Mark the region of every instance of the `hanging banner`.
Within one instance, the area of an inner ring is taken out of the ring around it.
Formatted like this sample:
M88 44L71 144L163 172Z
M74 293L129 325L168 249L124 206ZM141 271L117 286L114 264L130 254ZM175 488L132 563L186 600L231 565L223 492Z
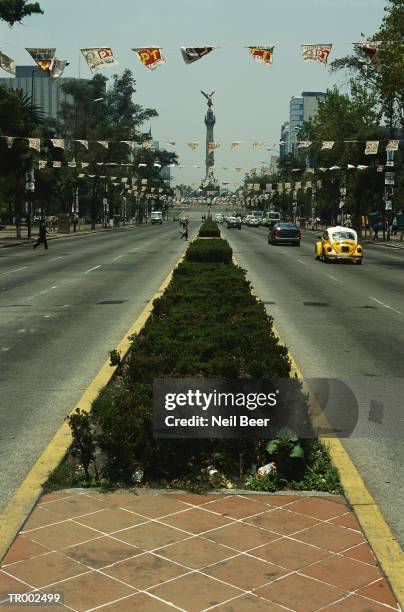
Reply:
M398 151L399 143L399 141L397 140L389 140L386 146L386 151Z
M238 172L240 172L244 169L240 167L236 167L235 170Z
M146 141L142 143L143 148L146 149L151 149L153 145L153 141Z
M65 60L60 60L55 58L53 62L53 63L50 74L51 79L56 80L56 79L61 77L62 76L65 69L69 64L70 63Z
M88 141L86 140L76 140L75 142L79 143L80 144L87 149L88 149Z
M265 141L257 141L253 143L252 148L254 149L262 147L265 145Z
M363 42L353 43L354 50L359 57L364 60L369 60L377 72L380 68L378 54L378 50L380 45L380 41L375 41L373 42Z
M301 189L301 182L295 182L295 190Z
M149 47L147 48L134 48L132 49L137 55L139 59L145 67L150 70L154 70L166 62L162 53L162 49L158 47Z
M80 173L79 175L78 173L78 178L84 178L86 175L82 173Z
M28 138L28 147L37 150L39 153L40 151L40 139L36 138Z
M38 169L41 169L39 170L46 168L47 164L47 161L45 160L39 160L38 163Z
M53 168L61 168L62 166L62 162L60 161L53 161Z
M175 146L176 143L172 141L165 141L164 144L166 145Z
M10 150L12 148L14 141L14 137L7 137L9 136L5 137L6 138L7 146Z
M311 146L312 142L307 140L303 141L299 141L298 146L299 149L307 148Z
M253 186L253 190L256 191L260 191L260 184L258 183L254 183Z
M307 170L306 168L306 173L314 174L315 172L314 168L308 168Z
M63 139L51 139L51 144L52 142L53 147L58 148L65 149L65 143Z
M320 188L322 187L322 182L321 180L317 180L317 187Z
M89 67L91 72L94 74L100 69L114 65L117 65L118 63L117 59L115 58L111 48L82 48L81 51Z
M96 142L105 148L108 149L109 145L109 142L107 141L98 141Z
M250 172L252 173L250 174L256 175L257 171L257 168L251 168Z
M135 143L132 141L125 141L124 140L120 141L120 142L127 145L131 148L134 148Z
M334 141L323 141L321 146L321 150L328 150L332 149L334 145Z
M303 61L311 61L318 62L326 64L330 53L332 48L332 44L319 44L315 45L301 45Z
M380 172L379 173L384 171L384 166L382 165L378 165L376 170L378 171L376 172Z
M81 167L84 168L88 167L89 166L89 162L81 162Z
M379 141L367 141L366 144L365 151L365 155L370 155L377 154L379 145Z
M69 161L68 163L68 167L73 168L75 168L77 166L76 161Z
M191 148L192 150L196 150L198 148L199 144L198 142L190 142L186 144L188 145L187 146Z
M212 52L216 47L203 47L197 48L181 47L181 53L185 63L188 65L197 61L208 54Z
M312 188L312 182L310 181L306 181L305 185L307 189L308 188Z
M216 142L208 142L208 150L215 150L221 146L220 143Z
M15 75L16 71L16 62L12 59L6 55L4 53L0 52L0 68L11 74Z
M271 68L273 64L273 57L274 45L271 46L267 45L268 46L253 46L249 47L249 52L253 57L256 62L261 63Z
M272 183L267 183L265 188L266 192L271 192L273 188L272 187Z
M233 149L238 148L240 146L241 142L242 141L233 141L230 148Z
M55 56L56 48L26 48L26 50L31 56L39 67L46 73L50 76Z

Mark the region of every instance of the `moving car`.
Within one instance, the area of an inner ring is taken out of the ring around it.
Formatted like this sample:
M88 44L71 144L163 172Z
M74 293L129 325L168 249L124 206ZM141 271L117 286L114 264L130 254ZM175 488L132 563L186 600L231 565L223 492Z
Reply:
M232 228L236 228L241 230L241 219L237 217L228 217L227 220L227 227L228 229Z
M277 222L278 224L281 220L280 212L276 212L272 211L273 212L268 212L266 216L267 220L267 228L272 229Z
M315 247L315 255L316 259L321 259L327 263L331 261L342 261L340 260L350 261L357 264L361 264L363 259L363 247L358 243L357 234L353 229L340 226L327 228L322 235L319 235Z
M160 211L152 211L150 217L151 224L155 224L157 223L162 224L163 222L163 213Z
M223 223L224 219L222 214L215 214L214 222L215 221L217 223Z
M247 216L246 223L246 225L256 227L260 225L259 220L256 218L252 216Z
M296 246L300 246L301 236L301 232L297 225L293 223L281 222L283 223L276 223L273 227L269 232L268 237L268 243L275 245L278 244L292 244Z

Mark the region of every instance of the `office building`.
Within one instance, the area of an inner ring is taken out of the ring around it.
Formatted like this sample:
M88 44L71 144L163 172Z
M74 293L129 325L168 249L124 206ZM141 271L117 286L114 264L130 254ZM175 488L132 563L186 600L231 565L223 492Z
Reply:
M303 91L301 95L292 97L289 104L289 122L283 123L281 131L281 140L285 141L286 145L280 145L280 155L290 154L296 155L298 148L299 132L303 126L304 122L308 121L316 115L318 108L319 101L327 95L323 92L315 92Z
M280 137L281 142L279 152L280 152L280 156L284 156L288 154L289 150L288 151L289 141L289 135L290 131L289 127L289 122L285 122L282 124L281 131L281 139Z
M28 96L33 98L33 103L42 112L45 117L51 117L55 119L60 119L61 104L66 101L72 103L73 101L72 97L64 93L62 86L65 82L73 79L63 77L56 79L51 79L43 70L36 66L31 65L29 66L16 66L16 77L6 78L0 78L0 85L17 90L20 89Z

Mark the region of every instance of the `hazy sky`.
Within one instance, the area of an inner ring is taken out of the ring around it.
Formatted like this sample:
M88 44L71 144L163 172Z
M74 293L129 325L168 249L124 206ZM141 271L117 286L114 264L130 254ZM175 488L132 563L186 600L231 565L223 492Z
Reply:
M156 108L160 116L151 123L154 140L175 140L179 162L188 168L173 170L176 183L199 182L204 175L205 127L203 121L207 103L199 91L215 91L214 108L216 116L215 140L223 144L215 153L216 174L221 181L240 181L244 174L235 172L234 167L250 168L259 166L271 155L265 148L252 150L251 145L256 140L279 141L281 123L288 119L289 99L294 95L300 95L303 90L324 91L336 82L344 91L346 78L341 74L331 77L327 68L317 63L302 63L299 44L333 43L330 60L350 52L352 43L376 31L383 16L384 0L147 0L40 0L46 15L27 18L23 26L8 27L0 24L0 48L22 65L33 63L24 47L57 47L57 57L71 61L64 75L78 77L80 64L81 77L90 78L91 74L83 58L79 61L79 47L110 46L119 60L119 66L101 71L107 76L129 67L134 73L137 83L136 101L144 106ZM142 46L161 46L167 63L154 71L147 70L130 49ZM271 68L255 63L244 46L275 44L274 64ZM183 46L206 46L222 47L189 67L183 63L179 48ZM232 140L246 141L238 150L229 150ZM192 141L200 141L200 148L192 152L185 144Z

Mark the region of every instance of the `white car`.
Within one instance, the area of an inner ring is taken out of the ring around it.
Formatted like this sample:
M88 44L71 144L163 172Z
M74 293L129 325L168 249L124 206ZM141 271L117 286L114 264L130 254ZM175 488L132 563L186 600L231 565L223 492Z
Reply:
M260 223L258 219L254 217L250 217L247 221L247 225L252 227L256 227L260 225Z

